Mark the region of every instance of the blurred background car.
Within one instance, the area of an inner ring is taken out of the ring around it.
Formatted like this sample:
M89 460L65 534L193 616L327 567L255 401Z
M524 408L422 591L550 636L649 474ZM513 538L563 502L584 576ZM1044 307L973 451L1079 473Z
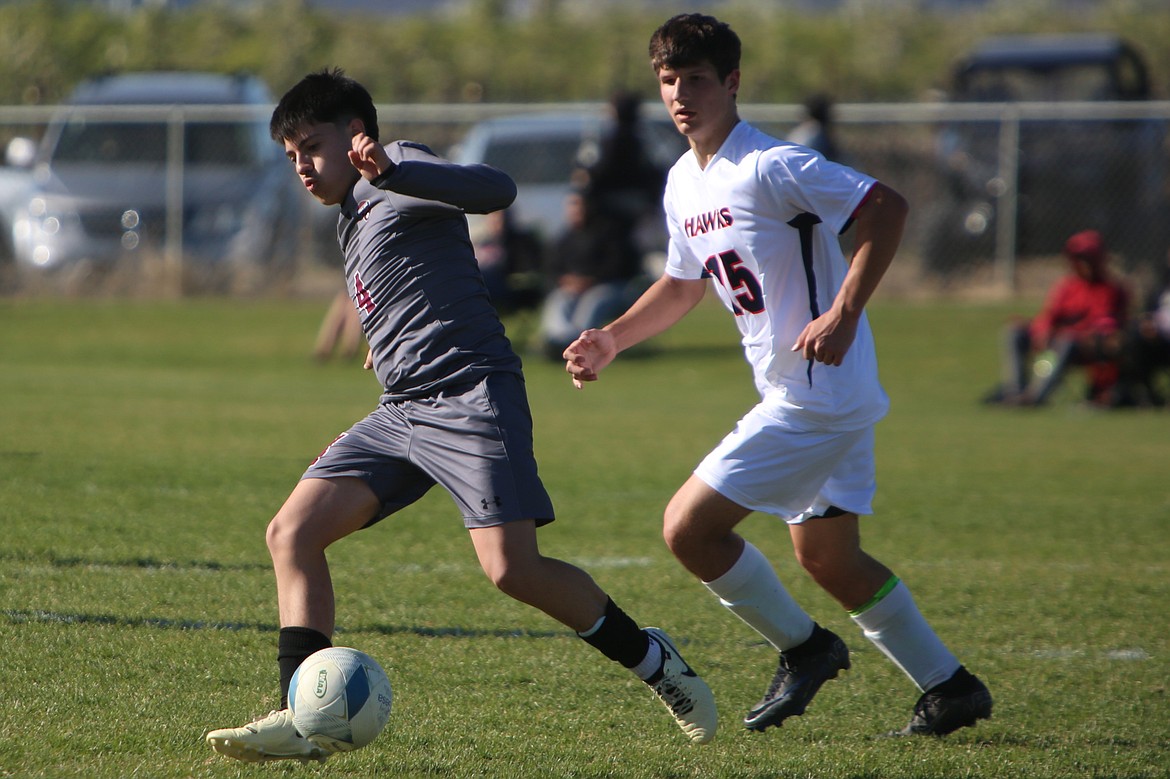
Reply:
M14 283L14 267L15 255L13 243L13 220L18 209L27 198L27 193L32 183L30 168L36 152L35 143L28 138L16 137L6 145L4 160L0 167L0 290L6 289Z
M591 112L547 112L490 118L475 124L451 153L452 159L463 164L486 163L507 173L516 181L518 193L511 210L513 219L519 227L533 230L546 245L563 231L565 224L565 200L571 189L571 176L576 167L588 167L597 160L601 144L613 120L604 110ZM645 149L657 167L666 170L689 148L685 139L666 117L659 119L644 119L640 124Z
M16 270L27 273L78 269L101 272L129 258L165 255L182 263L184 276L234 272L245 266L283 272L293 262L298 204L296 182L279 147L268 137L267 116L274 102L266 85L254 76L180 72L149 72L107 76L82 83L50 123L28 167L27 185L8 202L7 219Z

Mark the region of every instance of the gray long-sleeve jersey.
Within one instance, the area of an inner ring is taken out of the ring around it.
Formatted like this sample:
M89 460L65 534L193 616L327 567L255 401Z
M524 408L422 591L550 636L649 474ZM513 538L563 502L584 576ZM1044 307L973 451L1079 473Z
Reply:
M360 178L341 208L337 235L344 254L347 285L373 354L374 369L384 391L383 402L431 395L444 387L476 381L490 372L521 372L521 361L510 345L483 281L468 232L465 213L485 213L508 207L516 196L515 184L505 173L485 165L458 165L434 155L427 147L403 140L387 144L386 151L396 166L373 182Z

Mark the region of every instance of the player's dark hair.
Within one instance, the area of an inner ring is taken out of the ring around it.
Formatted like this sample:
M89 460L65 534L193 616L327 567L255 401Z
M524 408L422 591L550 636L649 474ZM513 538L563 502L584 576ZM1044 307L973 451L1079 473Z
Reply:
M655 31L650 40L649 53L652 66L656 72L663 68L675 69L709 63L714 67L720 80L724 80L734 71L740 67L741 43L739 38L729 25L707 15L693 13L674 16Z
M369 92L358 82L345 76L339 67L309 74L285 93L274 110L270 123L270 135L278 142L295 139L306 127L315 124L346 124L356 117L363 122L365 132L372 140L378 141L378 127L376 110Z

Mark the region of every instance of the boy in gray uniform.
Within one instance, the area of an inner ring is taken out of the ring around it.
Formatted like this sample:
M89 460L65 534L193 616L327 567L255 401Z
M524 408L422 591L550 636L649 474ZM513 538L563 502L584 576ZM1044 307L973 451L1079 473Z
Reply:
M309 75L283 95L269 126L308 191L323 204L340 206L338 238L345 257L345 277L371 350L367 359L384 388L378 408L341 435L312 463L267 528L266 539L276 574L280 627L278 645L282 707L242 727L210 731L205 738L215 751L244 761L324 760L331 751L298 734L286 705L290 678L305 657L331 644L336 606L324 549L334 542L415 502L437 483L446 489L458 504L483 571L500 590L562 622L608 657L631 669L655 691L692 742L703 743L714 737L717 720L713 695L659 628L640 629L583 570L539 553L535 527L554 521L553 507L539 477L533 453L532 424L521 369L486 290L471 247L465 215L507 208L515 197L515 185L506 174L484 165L456 166L414 142L379 143L376 112L369 93L335 69Z

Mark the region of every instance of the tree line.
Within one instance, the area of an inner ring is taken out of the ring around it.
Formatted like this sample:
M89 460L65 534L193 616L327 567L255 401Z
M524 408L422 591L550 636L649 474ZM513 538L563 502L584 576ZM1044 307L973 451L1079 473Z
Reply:
M256 73L278 94L308 71L337 65L368 86L377 103L522 102L605 100L615 89L631 89L651 98L656 94L646 55L647 39L665 15L632 3L588 3L542 0L523 18L510 14L505 0L473 0L463 13L402 16L330 15L301 0L264 0L252 3L210 2L172 10L149 5L129 12L110 11L102 5L64 0L11 0L0 7L0 105L30 105L59 103L80 80L108 72L169 69ZM1170 95L1170 9L1157 0L1107 0L1090 6L1050 0L998 0L977 10L942 12L922 2L849 2L832 12L801 12L762 0L721 3L715 13L735 27L743 40L745 75L740 95L745 102L795 103L811 92L827 92L840 102L914 101L943 88L956 57L987 35L1008 32L1114 32L1128 39L1147 59L1158 98Z

